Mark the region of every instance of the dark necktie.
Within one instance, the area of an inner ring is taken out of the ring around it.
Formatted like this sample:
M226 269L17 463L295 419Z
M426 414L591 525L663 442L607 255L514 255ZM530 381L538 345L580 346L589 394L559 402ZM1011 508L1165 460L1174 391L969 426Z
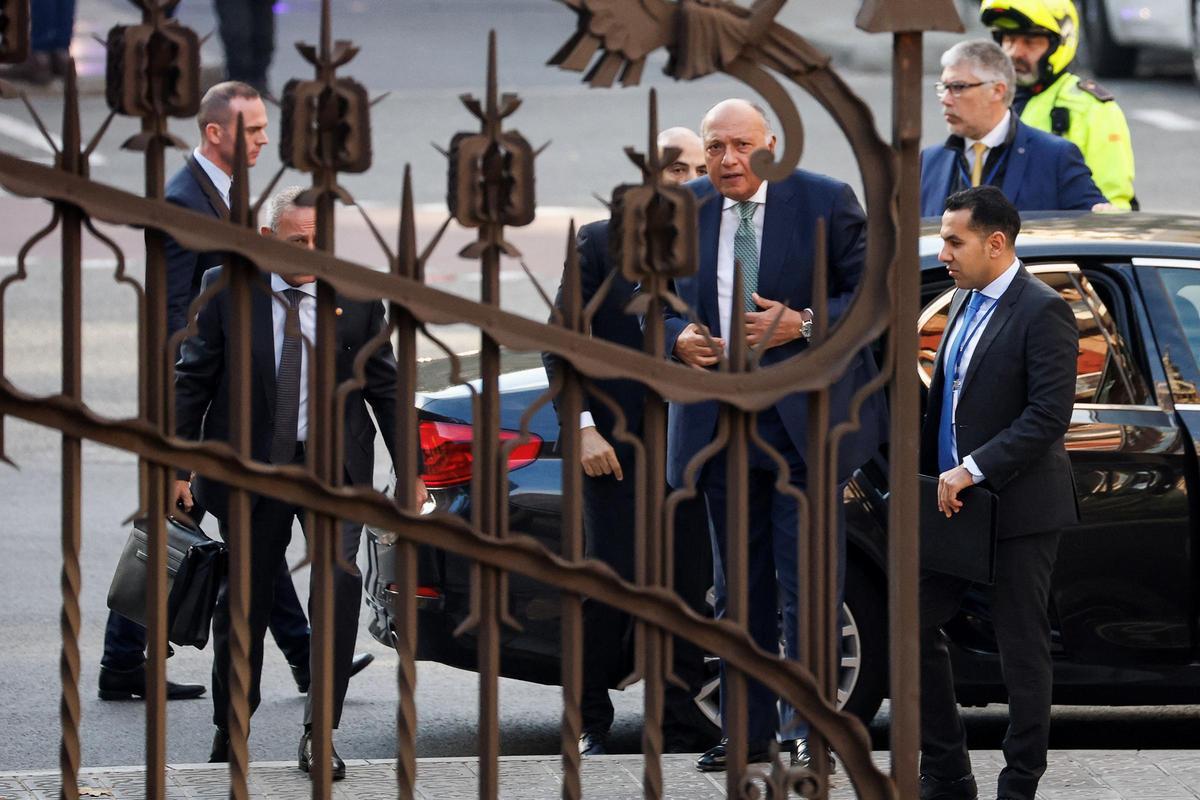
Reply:
M759 311L751 296L758 290L759 247L753 221L753 216L757 207L756 203L748 201L740 201L734 206L739 216L739 224L734 236L734 257L740 263L742 272L744 309L749 312Z
M305 293L297 289L286 289L281 293L287 303L281 354L276 377L276 395L275 422L270 451L270 462L276 464L288 464L293 462L296 453L302 350L302 344L298 308Z
M954 456L954 414L953 397L958 375L959 361L967 343L966 337L974 332L973 323L985 297L977 291L973 291L953 342L945 352L946 369L944 376L938 438L938 463L940 472L944 472L957 466L957 461Z

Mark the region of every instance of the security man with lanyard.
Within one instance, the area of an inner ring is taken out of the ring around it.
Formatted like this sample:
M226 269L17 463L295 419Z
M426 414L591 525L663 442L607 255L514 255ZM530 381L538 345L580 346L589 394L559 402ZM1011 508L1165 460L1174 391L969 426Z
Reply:
M1067 138L1080 149L1098 187L1115 209L1137 208L1134 192L1134 160L1129 129L1124 115L1111 93L1092 79L1084 79L1066 70L1076 55L1079 40L1077 11L1072 0L982 0L981 21L992 30L995 40L1012 59L1017 77L1017 92L1012 109L1026 125Z

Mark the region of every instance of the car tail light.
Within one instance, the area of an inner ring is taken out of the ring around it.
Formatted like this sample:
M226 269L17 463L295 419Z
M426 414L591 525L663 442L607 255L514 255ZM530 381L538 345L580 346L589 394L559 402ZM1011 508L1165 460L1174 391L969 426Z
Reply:
M419 427L421 447L424 461L424 471L421 476L427 488L443 488L468 483L472 477L473 460L472 447L474 432L470 425L430 420L422 420ZM507 467L511 471L532 463L538 457L543 439L531 433L528 441L513 448L508 455ZM499 435L502 444L520 437L518 431L500 430Z

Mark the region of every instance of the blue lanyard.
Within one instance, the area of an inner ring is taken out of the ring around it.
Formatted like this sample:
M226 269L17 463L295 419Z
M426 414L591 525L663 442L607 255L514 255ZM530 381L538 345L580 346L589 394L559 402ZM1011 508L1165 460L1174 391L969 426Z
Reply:
M998 304L998 300L982 295L987 300L991 300L991 304L986 311L976 318L960 340L955 359L955 372L952 378L952 387L955 392L959 387L959 376L962 365L962 355L971 339L982 329Z
M1011 147L1006 147L997 162L990 171L985 178L981 179L981 185L991 185L1000 168L1006 161L1010 153ZM971 187L971 179L969 173L963 163L965 160L965 149L963 156L958 162L959 170L965 186ZM987 150L984 154L986 164Z

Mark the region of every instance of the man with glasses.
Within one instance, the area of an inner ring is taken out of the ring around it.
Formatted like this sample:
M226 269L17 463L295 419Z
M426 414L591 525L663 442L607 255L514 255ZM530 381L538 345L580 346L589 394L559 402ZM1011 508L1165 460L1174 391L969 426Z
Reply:
M922 151L921 212L925 218L943 213L947 196L974 186L989 185L999 188L1019 211L1103 210L1111 207L1094 182L1077 146L1069 141L1025 125L1011 110L1016 84L1013 63L998 44L985 40L973 40L956 44L941 57L943 69L936 90L950 134L945 142Z

